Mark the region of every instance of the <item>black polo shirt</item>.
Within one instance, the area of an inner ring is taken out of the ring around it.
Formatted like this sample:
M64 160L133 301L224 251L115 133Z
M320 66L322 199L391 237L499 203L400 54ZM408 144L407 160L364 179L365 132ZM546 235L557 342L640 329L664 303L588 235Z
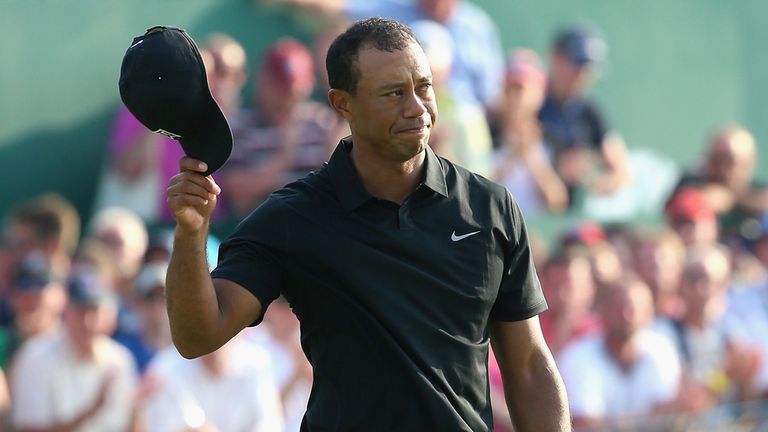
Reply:
M343 139L327 164L303 179L280 189L243 221L220 248L219 263L211 276L232 280L252 292L265 307L282 293L301 322L301 344L314 369L314 383L301 431L490 431L492 422L487 371L489 320L513 321L529 318L547 309L536 275L521 214L507 190L438 156L428 148L424 181L402 205L372 197L362 184L349 154L353 142Z

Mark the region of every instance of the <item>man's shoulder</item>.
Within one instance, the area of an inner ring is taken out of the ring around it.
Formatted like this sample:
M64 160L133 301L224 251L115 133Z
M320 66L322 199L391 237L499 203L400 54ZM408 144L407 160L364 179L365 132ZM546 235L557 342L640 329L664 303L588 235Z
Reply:
M439 157L445 172L449 190L459 187L464 187L468 188L470 192L479 193L491 197L499 199L506 199L508 192L505 187L479 174L453 162L443 157Z

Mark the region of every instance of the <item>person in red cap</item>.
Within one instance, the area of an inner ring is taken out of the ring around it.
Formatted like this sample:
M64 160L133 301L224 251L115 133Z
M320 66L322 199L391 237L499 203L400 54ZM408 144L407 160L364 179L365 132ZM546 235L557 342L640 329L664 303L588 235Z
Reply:
M665 205L665 214L670 225L679 235L686 246L714 243L717 239L719 234L719 227L715 211L700 189L689 187L678 189Z
M264 54L255 79L252 109L243 110L231 123L235 145L229 160L221 171L220 182L229 192L223 206L233 221L238 221L266 198L269 193L319 167L329 156L332 149L329 144L340 138L346 131L341 128L341 120L327 107L309 99L315 86L314 63L310 50L300 42L292 38L282 38L269 47Z

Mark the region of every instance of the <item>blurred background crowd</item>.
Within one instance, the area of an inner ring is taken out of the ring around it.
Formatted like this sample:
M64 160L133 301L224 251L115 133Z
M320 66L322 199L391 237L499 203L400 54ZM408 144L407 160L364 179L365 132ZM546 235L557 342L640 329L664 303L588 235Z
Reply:
M235 143L231 158L214 176L223 189L208 244L209 266L215 266L218 243L272 191L322 165L348 127L326 104L325 52L332 39L354 19L377 15L395 18L411 26L424 47L432 69L440 116L429 143L438 154L504 185L515 196L528 223L537 270L550 307L539 319L565 382L577 430L768 430L768 203L768 189L759 176L761 145L738 112L711 121L701 143L656 145L653 149L631 142L611 118L627 118L599 101L593 92L604 78L627 73L611 63L614 52L605 24L581 19L563 20L547 32L545 44L535 47L502 40L510 19L487 12L486 2L459 0L262 0L236 3L249 14L270 11L295 26L270 32L261 50L248 49L260 29L237 35L225 26L196 34L212 92L232 127ZM115 82L107 130L89 135L101 149L91 168L54 175L36 171L34 181L45 186L3 200L0 260L0 430L163 431L297 431L311 390L312 371L300 347L298 323L285 301L272 303L261 326L248 329L219 351L195 360L184 360L171 345L164 298L164 279L173 240L172 220L164 203L165 186L183 153L175 140L149 132L118 102ZM491 352L489 376L496 431L513 431L504 405L499 370ZM64 186L80 176L93 177L88 194ZM708 106L688 105L681 117L707 112ZM57 149L63 163L82 149ZM525 29L536 26L518 16L515 23ZM646 89L657 93L663 111L665 89ZM691 80L707 71L690 70ZM38 168L17 166L18 173ZM626 87L627 94L645 91Z

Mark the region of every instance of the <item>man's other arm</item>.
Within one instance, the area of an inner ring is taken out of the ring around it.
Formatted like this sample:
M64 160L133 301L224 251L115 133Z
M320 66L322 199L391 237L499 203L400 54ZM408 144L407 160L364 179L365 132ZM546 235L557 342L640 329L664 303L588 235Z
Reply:
M507 405L516 431L520 432L535 431L571 431L571 426L566 391L552 355L545 342L540 329L538 316L524 320L509 322L491 321L491 341L502 375Z

